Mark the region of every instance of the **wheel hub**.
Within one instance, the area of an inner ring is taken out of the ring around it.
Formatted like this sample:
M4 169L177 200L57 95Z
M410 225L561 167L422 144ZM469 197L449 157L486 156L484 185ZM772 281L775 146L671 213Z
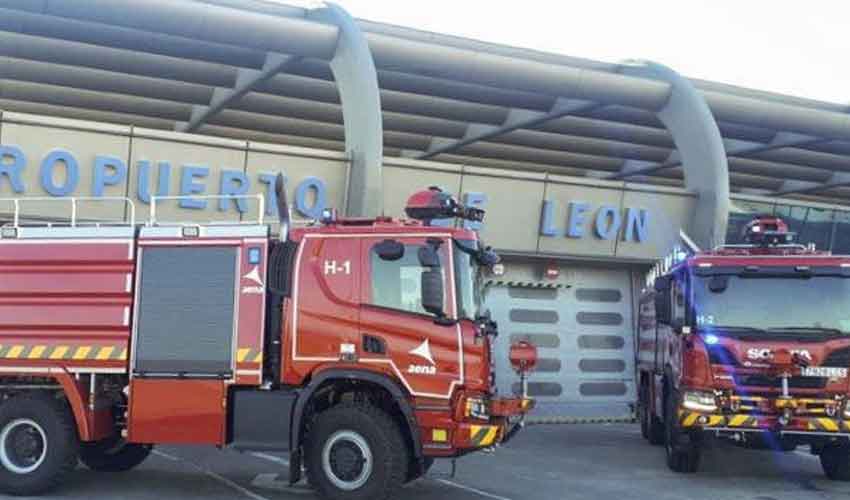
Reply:
M0 432L0 464L9 471L19 474L27 474L37 469L45 459L47 452L47 441L45 432L40 425L29 419L18 419L8 423Z
M371 476L373 463L371 450L365 439L359 434L353 431L338 431L331 436L325 444L322 455L323 466L325 474L336 487L348 491L354 490L364 485Z

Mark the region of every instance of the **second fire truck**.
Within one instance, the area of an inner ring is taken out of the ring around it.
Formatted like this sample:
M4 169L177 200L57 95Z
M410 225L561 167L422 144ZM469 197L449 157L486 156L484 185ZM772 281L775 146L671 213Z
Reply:
M725 438L742 446L785 452L806 444L818 458L828 479L850 481L850 297L850 256L836 256L794 243L785 222L768 216L753 220L746 228L746 245L728 245L686 256L659 274L641 299L639 322L639 413L643 435L652 443L665 446L668 467L677 472L696 472L703 447L711 438Z

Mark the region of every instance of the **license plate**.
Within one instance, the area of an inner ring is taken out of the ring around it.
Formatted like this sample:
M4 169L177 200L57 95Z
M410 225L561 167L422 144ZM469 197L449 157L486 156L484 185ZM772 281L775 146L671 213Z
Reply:
M841 378L846 378L848 375L848 368L828 367L804 367L801 372L802 376L809 377Z

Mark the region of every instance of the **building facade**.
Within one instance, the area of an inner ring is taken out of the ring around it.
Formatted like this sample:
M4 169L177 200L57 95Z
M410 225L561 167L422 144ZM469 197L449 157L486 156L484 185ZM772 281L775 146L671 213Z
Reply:
M485 222L475 227L485 242L504 255L504 273L487 276L486 302L503 333L497 341L498 360L506 359L506 348L513 340L529 339L540 348L541 363L531 380L531 392L541 400L535 418L559 421L585 417L628 418L635 397L633 328L637 298L649 266L679 244L679 230L687 231L695 205L695 194L681 188L399 158L383 159L381 201L386 215L401 217L406 199L414 191L434 184L487 211ZM263 195L265 221L276 222L273 182L277 173L284 173L294 215L302 221L318 218L325 207L344 207L351 164L345 153L5 111L0 117L0 215L7 220L15 213L12 198L19 198L22 220L68 222L72 198L78 199L75 215L78 223L145 222L151 215L151 198L164 197L156 202L157 221L247 221L259 218L258 199L204 198L208 195ZM850 237L845 229L850 222L850 212L824 204L788 202L754 196L735 195L727 239L735 241L742 225L756 213L773 213L785 217L803 241L839 252L850 252ZM499 363L496 376L502 391L511 391L509 368Z

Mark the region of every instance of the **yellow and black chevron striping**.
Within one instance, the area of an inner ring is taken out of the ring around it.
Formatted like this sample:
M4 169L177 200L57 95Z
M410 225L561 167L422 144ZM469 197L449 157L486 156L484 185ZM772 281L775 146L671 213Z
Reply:
M498 434L498 426L484 425L481 426L475 425L470 426L470 440L473 446L479 446L483 447L492 445L495 441Z
M744 414L730 415L707 415L699 413L680 410L679 412L680 426L685 427L701 426L706 427L759 427L759 420L757 416Z
M812 431L831 432L836 432L841 431L846 432L850 431L850 423L840 421L835 419L818 417L819 418L810 418L807 425L808 430Z
M261 363L263 359L263 354L261 350L250 348L239 348L237 351L237 361L241 363Z
M724 417L720 415L705 415L694 412L679 411L680 423L681 427L691 427L695 425L706 426L716 426L723 425L725 421ZM701 415L705 417L702 422L700 420Z
M9 345L0 345L0 359L29 360L70 360L74 361L85 360L108 361L122 361L127 359L127 350L125 346L65 345L34 345L13 344Z

